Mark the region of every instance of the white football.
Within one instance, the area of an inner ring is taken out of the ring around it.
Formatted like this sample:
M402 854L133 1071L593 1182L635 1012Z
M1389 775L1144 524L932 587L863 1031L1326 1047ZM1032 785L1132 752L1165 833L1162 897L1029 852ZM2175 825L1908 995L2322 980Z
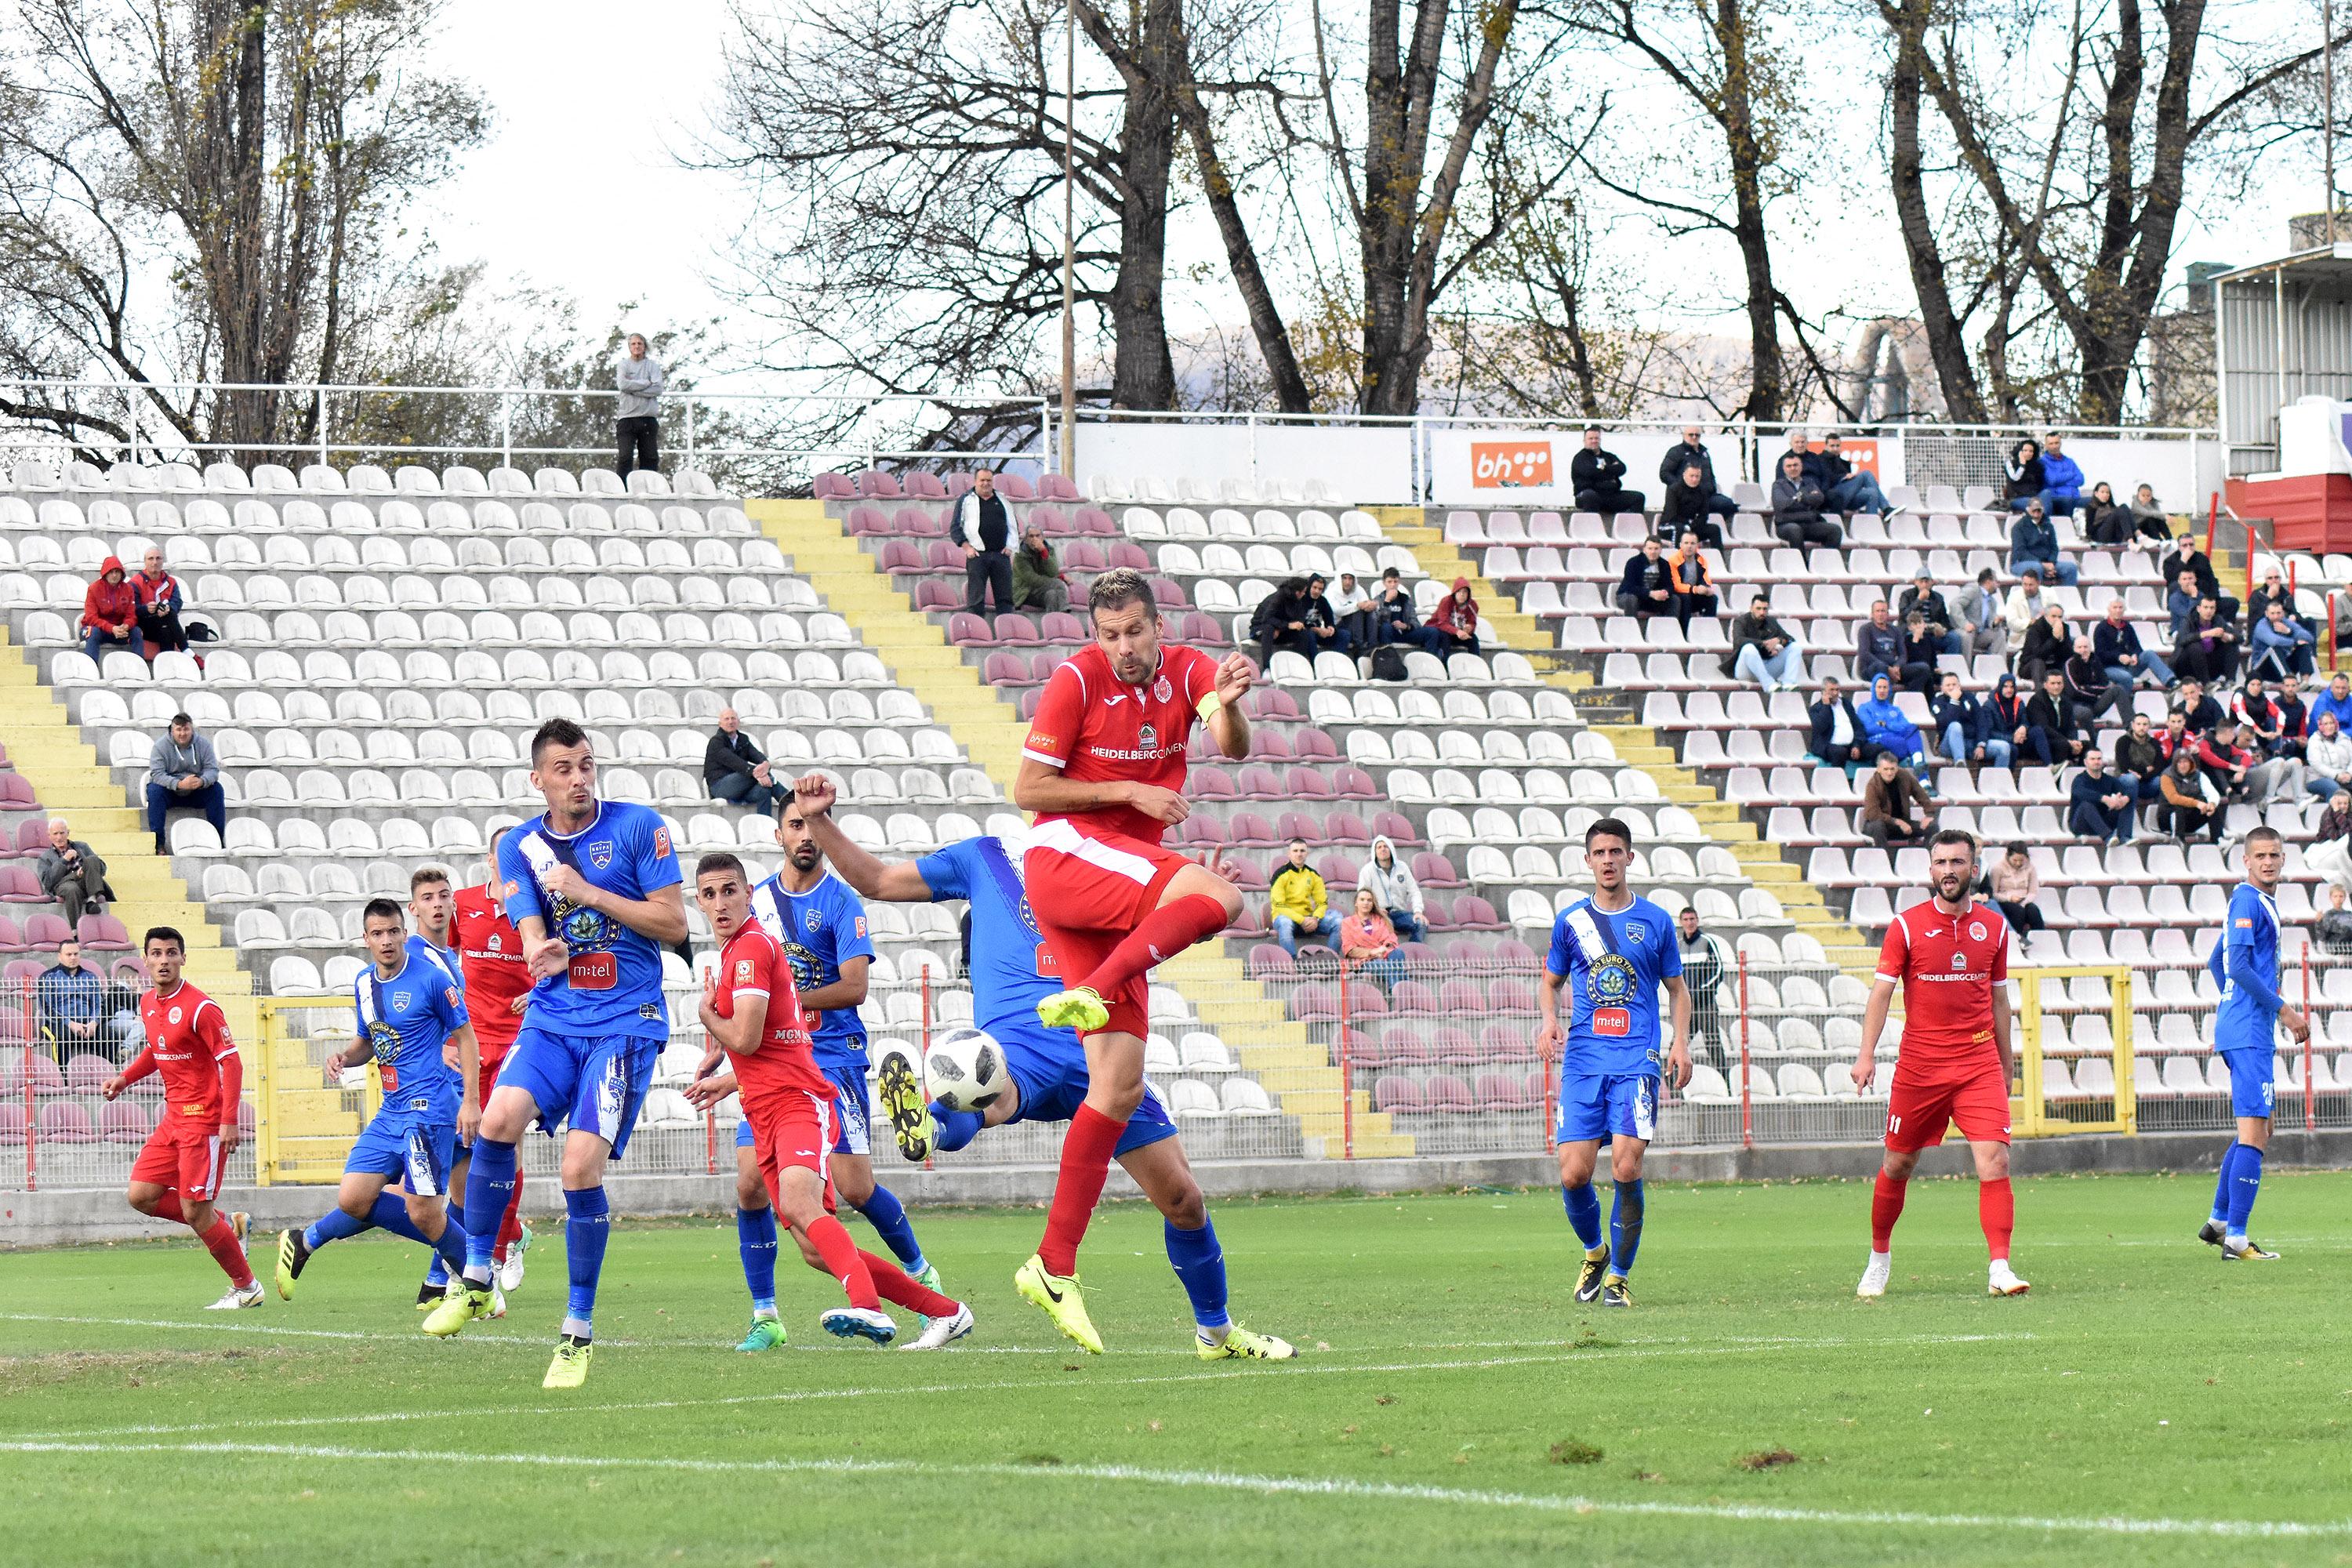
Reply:
M932 1097L954 1110L984 1111L1012 1083L1002 1048L989 1033L971 1027L956 1027L935 1037L924 1058L928 1091Z

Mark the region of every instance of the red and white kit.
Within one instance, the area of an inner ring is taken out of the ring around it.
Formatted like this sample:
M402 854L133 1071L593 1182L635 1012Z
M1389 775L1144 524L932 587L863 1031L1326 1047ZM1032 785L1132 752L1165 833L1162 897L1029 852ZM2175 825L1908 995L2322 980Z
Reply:
M1993 1035L1992 987L2006 983L2009 931L2000 913L1972 900L1961 915L1948 916L1931 900L1914 905L1888 927L1876 978L1902 984L1905 1006L1901 1047L1892 1083L1885 1146L1911 1152L1941 1144L1948 1124L1956 1122L1969 1141L2008 1142L2011 1131L2009 1087Z
M190 1203L215 1197L220 1175L219 1127L236 1115L241 1087L241 1060L220 1005L184 980L169 994L150 990L140 1001L140 1014L147 1046L123 1072L126 1085L160 1071L166 1095L162 1117L131 1169L130 1182L172 1188Z
M489 886L460 889L454 898L453 935L459 953L467 1009L478 1047L478 1102L486 1107L499 1070L520 1030L520 1015L512 1012L512 1002L531 989L519 933Z
M768 1009L759 1050L748 1055L729 1052L745 1119L751 1125L754 1154L772 1203L782 1204L778 1183L781 1168L797 1166L815 1172L823 1184L826 1212L835 1205L826 1160L837 1131L834 1121L835 1087L814 1061L812 1034L797 994L790 962L774 938L755 920L739 930L721 950L718 967L719 987L713 1008L720 1018L731 1019L740 998L764 997Z

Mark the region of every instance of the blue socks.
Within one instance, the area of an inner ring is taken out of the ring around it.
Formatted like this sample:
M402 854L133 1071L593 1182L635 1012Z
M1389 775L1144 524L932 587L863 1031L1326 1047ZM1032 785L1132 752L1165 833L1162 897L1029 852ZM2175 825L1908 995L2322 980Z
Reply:
M348 1238L362 1234L371 1226L371 1221L357 1219L337 1207L306 1227L304 1237L306 1247L315 1250L331 1241Z
M764 1206L758 1209L739 1208L737 1215L740 1252L744 1277L755 1313L775 1311L775 1267L779 1235L773 1207Z
M564 1191L568 1214L565 1239L570 1286L567 1311L562 1331L583 1339L591 1337L595 1296L609 1235L610 1205L603 1187ZM474 1180L480 1181L481 1160L478 1146Z
M2224 1152L2220 1163L2215 1191L2210 1218L2216 1223L2226 1223L2229 1217L2231 1192L2231 1177L2238 1155L2245 1146L2234 1140Z
M386 1192L378 1194L366 1219L355 1218L338 1207L305 1228L304 1245L313 1251L331 1241L355 1237L370 1229L380 1228L435 1248L436 1282L446 1282L446 1269L462 1264L465 1235L459 1213L452 1208L440 1242L430 1241L408 1215L404 1198L395 1193Z
M1598 1194L1589 1183L1581 1187L1570 1188L1563 1187L1564 1206L1570 1222L1581 1245L1589 1251L1598 1247L1601 1240L1601 1212Z
M2264 1158L2263 1150L2242 1142L2237 1145L2229 1171L2230 1192L2226 1225L2227 1236L2243 1240L2247 1233L2247 1222L2257 1197Z
M1609 1271L1622 1278L1630 1274L1640 1246L1644 1213L1644 1189L1642 1180L1614 1183L1611 1224L1612 1255Z
M863 1204L856 1205L878 1234L908 1276L920 1275L929 1265L901 1204L889 1190L877 1184Z
M475 1142L463 1205L466 1214L485 1215L488 1228L482 1232L467 1231L464 1247L464 1274L474 1284L488 1283L498 1233L516 1184L518 1145L480 1137Z
M1171 1222L1164 1222L1165 1247L1171 1263L1191 1301L1197 1324L1207 1329L1228 1325L1226 1276L1222 1251L1211 1222L1205 1217L1199 1229L1184 1230Z
M985 1117L982 1112L951 1110L940 1102L934 1101L928 1107L935 1127L934 1147L937 1152L952 1152L965 1148L984 1126Z

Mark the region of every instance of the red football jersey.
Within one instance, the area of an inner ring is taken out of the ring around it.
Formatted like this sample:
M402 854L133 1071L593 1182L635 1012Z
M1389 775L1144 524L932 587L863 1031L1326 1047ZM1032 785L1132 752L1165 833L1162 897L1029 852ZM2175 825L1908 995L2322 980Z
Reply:
M1999 1062L1993 1041L1993 987L2005 983L2009 929L2001 914L1973 900L1958 918L1944 913L1931 898L1909 908L1887 930L1877 971L1879 980L1902 983L1905 1011L1899 1062L1903 1069L1937 1071Z
M147 1055L152 1057L163 1079L166 1100L164 1118L217 1127L223 1121L220 1063L237 1058L237 1049L219 1005L184 980L168 994L151 989L141 998L140 1012Z
M521 1016L511 1011L512 1002L530 991L520 935L489 886L462 889L455 895L452 931L460 958L468 1013L485 1059L502 1056L512 1045L520 1030Z
M1185 781L1187 744L1203 700L1214 692L1218 660L1198 649L1163 645L1159 669L1139 686L1118 680L1106 653L1090 644L1055 669L1042 692L1023 755L1057 768L1069 779L1083 782L1133 781L1180 792ZM1039 822L1064 818L1087 837L1117 835L1157 844L1166 832L1166 825L1132 807L1116 806L1084 812L1040 813Z
M728 1052L741 1095L747 1105L774 1094L798 1090L830 1100L835 1088L814 1063L812 1035L799 1000L791 965L780 945L757 921L751 921L730 940L720 952L717 973L719 981L713 1010L722 1018L732 1019L739 996L759 995L767 999L768 1012L759 1050L750 1055Z

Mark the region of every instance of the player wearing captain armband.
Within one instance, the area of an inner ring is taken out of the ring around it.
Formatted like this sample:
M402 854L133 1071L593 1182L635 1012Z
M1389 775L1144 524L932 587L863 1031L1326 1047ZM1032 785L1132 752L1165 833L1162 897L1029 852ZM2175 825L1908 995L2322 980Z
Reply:
M2220 1247L2225 1261L2273 1261L2278 1255L2250 1240L2247 1226L2260 1184L2273 1110L2275 1032L2283 1027L2298 1045L2308 1037L2310 1025L2302 1011L2284 1002L2279 991L2279 914L2274 896L2284 865L2284 840L2274 829L2261 826L2248 834L2243 843L2247 879L2232 891L2221 936L2209 956L2208 969L2222 990L2216 1023L2215 1049L2228 1065L2238 1135L2222 1156L2210 1215L2199 1231L2199 1239Z
M1664 1072L1678 1091L1688 1084L1690 994L1682 978L1681 949L1670 920L1658 905L1633 895L1626 880L1633 856L1632 831L1622 820L1603 817L1586 830L1585 858L1596 892L1557 916L1538 1002L1543 1017L1538 1051L1562 1051L1554 1139L1567 1215L1585 1251L1574 1292L1577 1300L1620 1308L1633 1305L1628 1283L1646 1220L1643 1156L1654 1133ZM1591 1186L1600 1148L1610 1146L1613 1200L1608 1238L1602 1237L1598 1197ZM1672 1039L1662 1058L1658 993L1662 986L1672 1000ZM1563 1026L1558 1000L1563 985L1570 988L1570 1015Z

